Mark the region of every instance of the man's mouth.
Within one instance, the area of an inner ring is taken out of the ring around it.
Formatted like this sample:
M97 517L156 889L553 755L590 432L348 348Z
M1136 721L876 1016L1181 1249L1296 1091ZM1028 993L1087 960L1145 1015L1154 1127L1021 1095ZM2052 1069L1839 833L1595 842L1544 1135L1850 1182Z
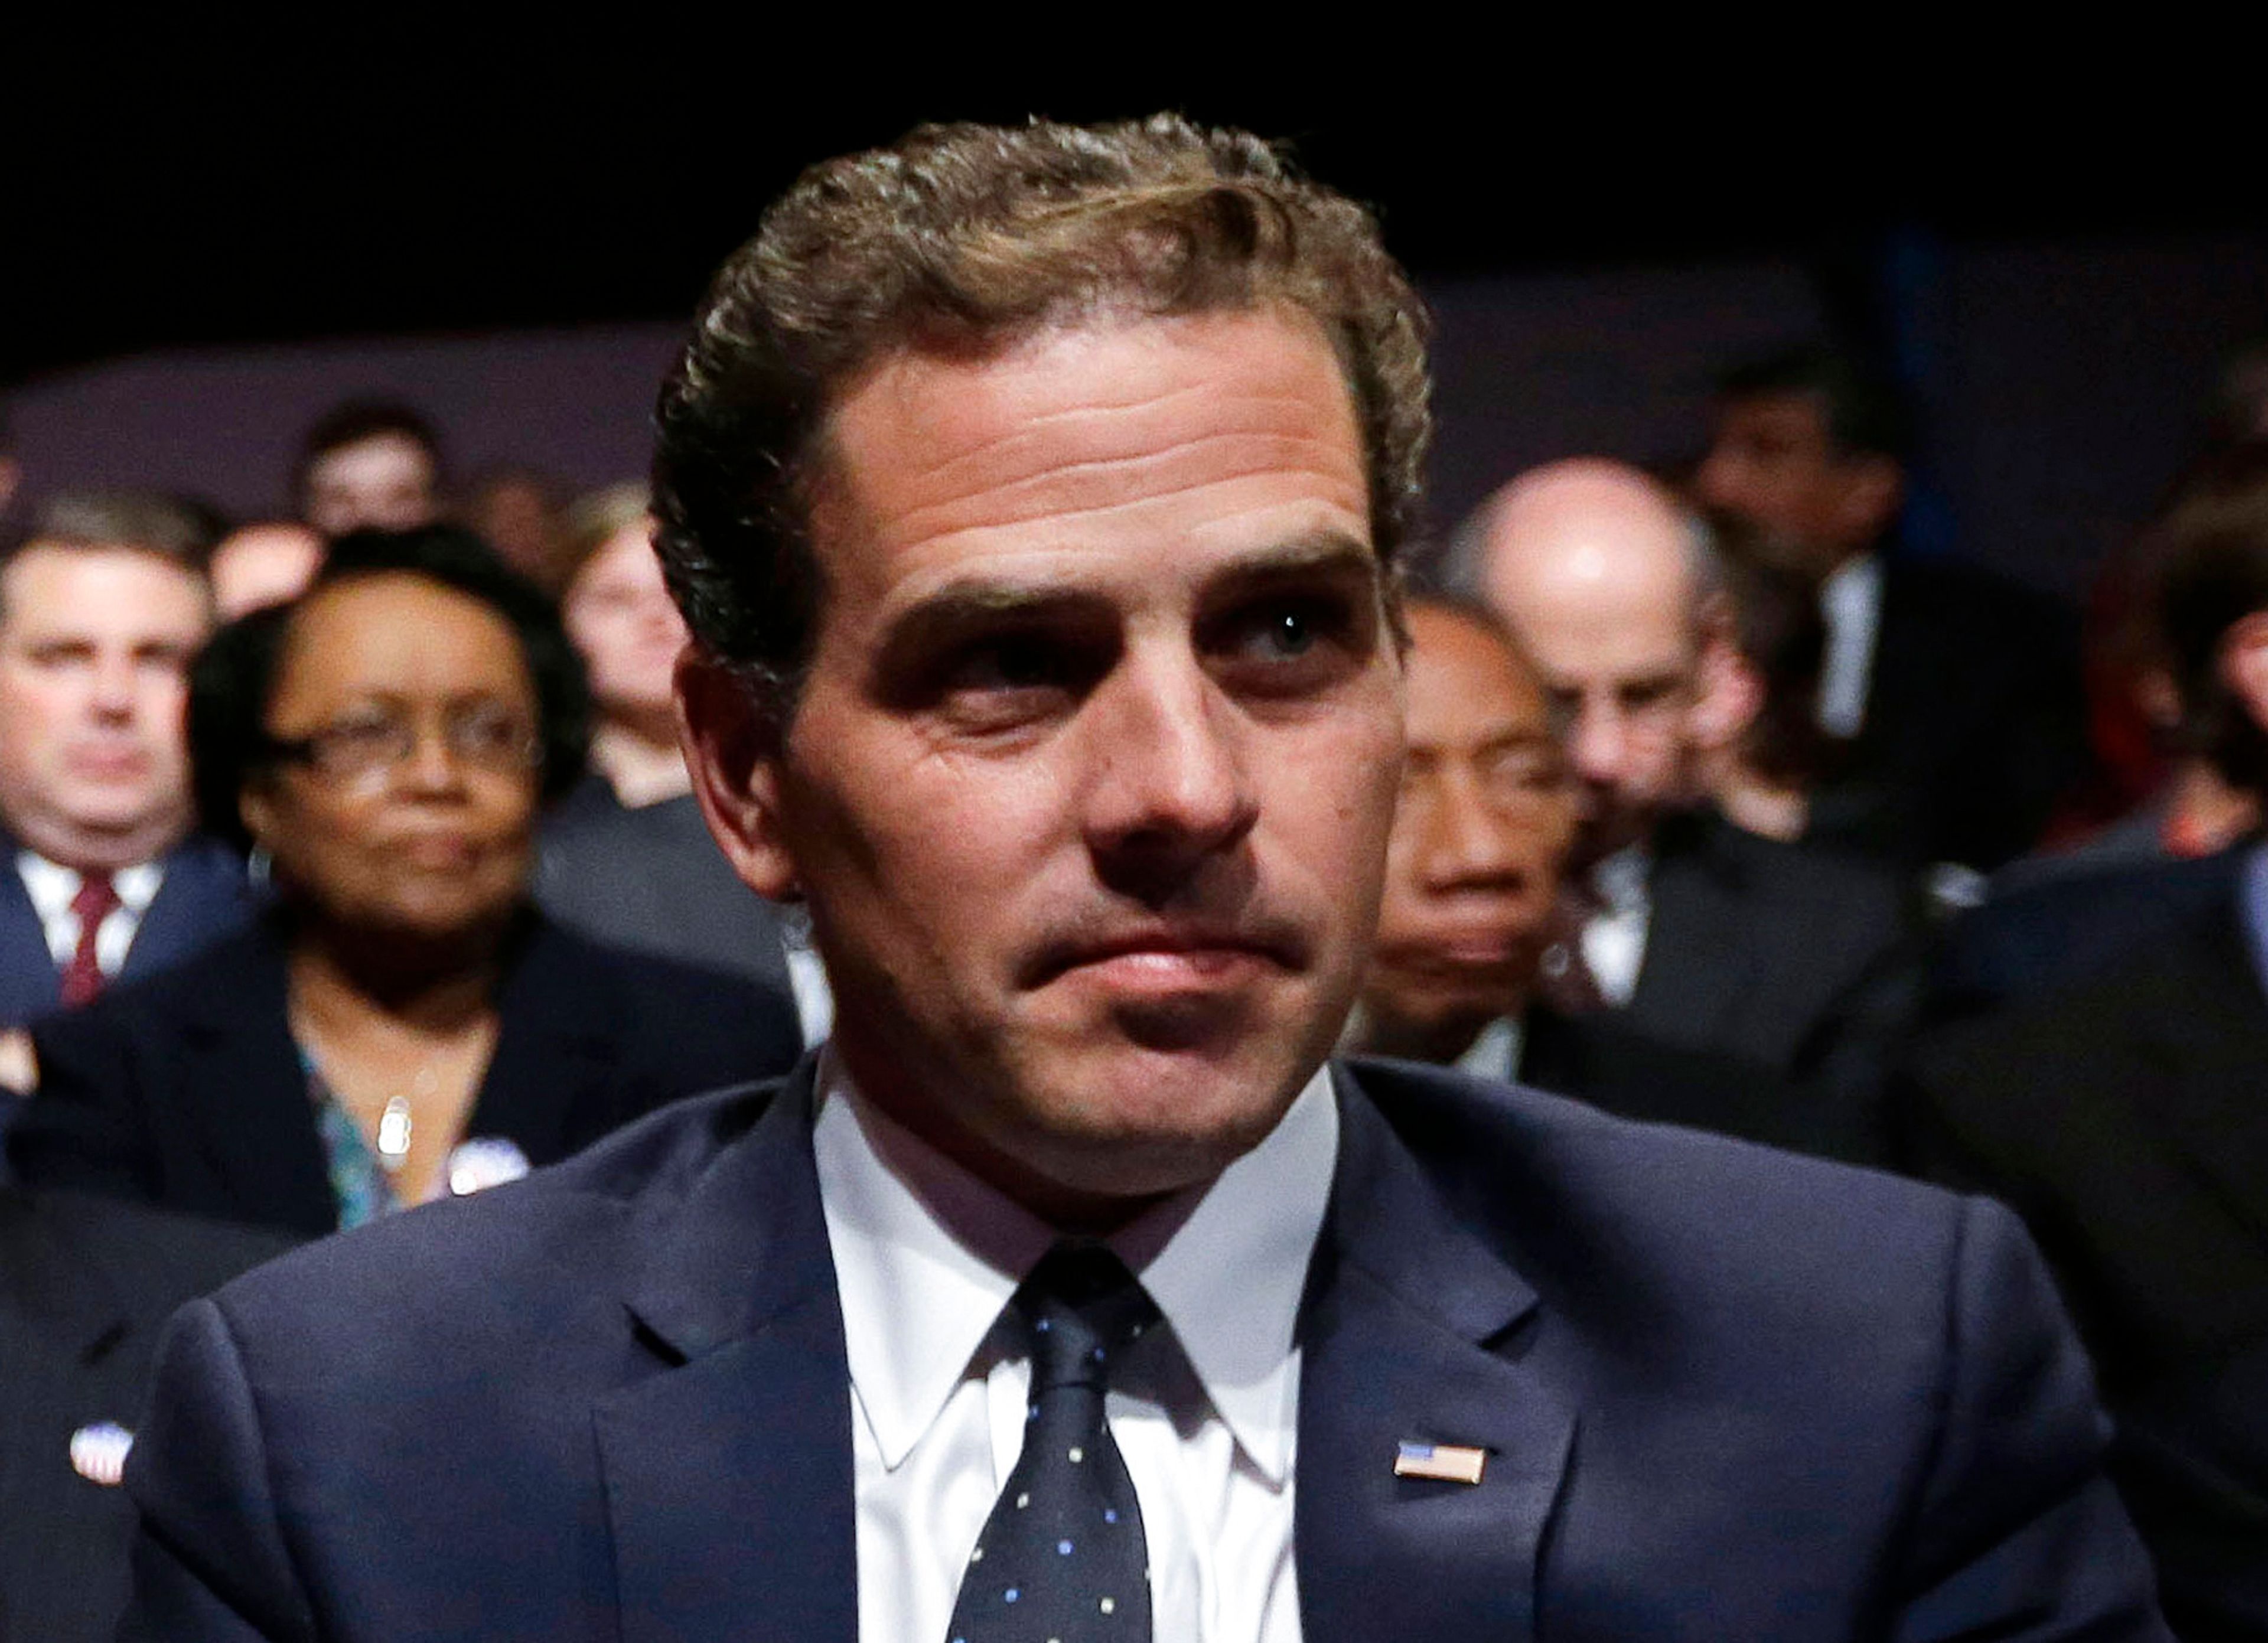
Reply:
M149 755L139 747L81 747L70 754L70 767L81 776L97 780L114 781L140 777L149 766Z
M1301 965L1304 948L1293 932L1270 922L1246 924L1167 924L1127 927L1102 933L1079 934L1050 945L1027 968L1027 984L1037 987L1077 972L1117 990L1167 993L1217 987L1263 970L1290 970Z

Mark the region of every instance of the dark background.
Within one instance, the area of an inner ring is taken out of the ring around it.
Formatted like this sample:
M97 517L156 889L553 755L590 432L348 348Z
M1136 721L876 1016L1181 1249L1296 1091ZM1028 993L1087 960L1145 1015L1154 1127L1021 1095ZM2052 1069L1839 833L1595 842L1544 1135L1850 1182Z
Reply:
M232 465L203 488L237 509L269 505L293 427L335 392L426 387L471 459L546 461L578 481L629 459L648 384L707 275L801 165L934 118L1111 117L1168 107L1288 139L1313 173L1377 206L1388 239L1442 312L1443 434L1435 493L1447 519L1521 463L1577 448L1672 460L1697 442L1712 352L1830 328L1880 349L1908 376L1931 416L1922 548L1972 552L2046 585L2073 587L2180 464L2220 354L2268 326L2268 196L2245 50L2206 39L2014 40L1995 58L1913 18L1845 13L1734 37L1722 19L1597 16L1587 38L1524 14L1440 16L1398 6L1370 18L1371 36L1317 36L1286 18L1270 38L1225 40L1222 18L1106 12L933 15L919 34L875 11L719 27L648 10L592 28L494 35L373 10L238 26L91 18L52 48L28 38L12 64L0 366L34 485L123 480L216 449Z

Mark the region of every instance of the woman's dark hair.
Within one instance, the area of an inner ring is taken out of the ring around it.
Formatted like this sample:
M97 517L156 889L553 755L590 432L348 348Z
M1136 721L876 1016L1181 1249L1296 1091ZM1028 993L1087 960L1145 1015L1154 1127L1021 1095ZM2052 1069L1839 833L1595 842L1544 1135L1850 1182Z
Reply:
M455 527L435 526L399 532L359 531L337 538L309 590L297 600L250 613L217 631L191 669L187 726L195 802L202 828L244 850L252 844L239 815L239 799L247 784L274 764L276 752L264 723L297 611L328 587L378 575L412 575L437 583L497 613L516 634L535 693L541 746L541 798L549 803L573 787L585 771L591 722L591 702L584 668L550 600L529 581L503 564L476 536Z
M2249 705L2221 676L2222 648L2231 629L2248 616L2268 609L2268 441L2257 441L2217 453L2196 467L2143 540L2144 562L2154 569L2154 608L2163 653L2182 711L2173 740L2177 752L2202 755L2233 785L2254 793L2268 792L2268 732L2254 720Z

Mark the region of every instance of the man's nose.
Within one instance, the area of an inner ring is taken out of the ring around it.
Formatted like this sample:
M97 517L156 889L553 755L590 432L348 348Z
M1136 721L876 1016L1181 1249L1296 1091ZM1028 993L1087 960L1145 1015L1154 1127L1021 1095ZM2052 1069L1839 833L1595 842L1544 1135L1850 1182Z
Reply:
M1445 794L1433 816L1433 827L1426 838L1425 876L1443 888L1461 885L1495 885L1520 878L1520 854L1509 822L1478 794L1454 787Z
M1612 704L1587 703L1580 708L1569 732L1567 755L1578 777L1588 787L1612 788L1620 785L1629 762L1631 734L1626 717Z
M1734 508L1742 493L1744 488L1741 460L1721 446L1712 447L1693 472L1693 490L1705 505L1723 509Z
M1513 820L1488 800L1469 777L1446 783L1430 817L1420 867L1431 887L1445 890L1476 887L1515 888L1528 875L1528 851L1522 850Z
M1174 871L1241 841L1257 818L1257 808L1239 711L1191 656L1145 657L1136 653L1101 686L1090 704L1094 768L1085 819L1089 841L1099 859L1136 870Z
M131 718L136 704L136 662L129 656L99 658L94 669L92 699L93 711L108 719Z

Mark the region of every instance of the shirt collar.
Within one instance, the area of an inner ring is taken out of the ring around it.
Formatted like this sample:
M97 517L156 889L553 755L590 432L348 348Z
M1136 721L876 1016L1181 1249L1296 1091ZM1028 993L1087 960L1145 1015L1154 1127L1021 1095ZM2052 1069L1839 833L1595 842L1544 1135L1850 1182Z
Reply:
M44 925L65 916L85 880L85 875L25 848L18 852L17 866L29 898ZM136 919L145 912L163 879L163 862L151 861L116 871L111 875L114 890L126 913Z
M882 1114L858 1094L837 1057L826 1050L817 1070L820 1109L813 1137L821 1197L843 1305L849 1369L885 1466L895 1470L936 1420L1024 1275L1056 1240L1053 1229ZM1296 1423L1295 1328L1310 1259L1327 1205L1336 1159L1338 1118L1327 1071L1319 1069L1272 1131L1210 1183L1161 1201L1108 1241L1145 1283L1213 1408L1254 1465L1278 1486L1289 1475Z
M1869 552L1852 556L1837 567L1820 586L1819 602L1823 615L1832 623L1871 614L1880 601L1883 573L1880 555Z
M1626 917L1644 912L1648 903L1648 879L1651 869L1651 855L1644 842L1629 844L1598 861L1591 869L1590 885L1606 913Z

